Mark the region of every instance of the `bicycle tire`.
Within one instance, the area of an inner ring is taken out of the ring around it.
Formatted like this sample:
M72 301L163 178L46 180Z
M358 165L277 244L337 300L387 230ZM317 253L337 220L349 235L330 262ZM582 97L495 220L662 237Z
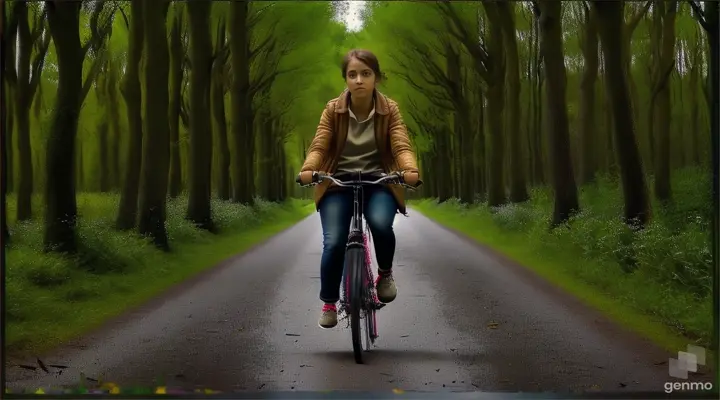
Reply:
M364 262L365 256L362 248L349 248L346 253L348 278L350 292L349 299L351 334L353 347L354 357L357 364L362 364L363 342L361 315L364 304Z

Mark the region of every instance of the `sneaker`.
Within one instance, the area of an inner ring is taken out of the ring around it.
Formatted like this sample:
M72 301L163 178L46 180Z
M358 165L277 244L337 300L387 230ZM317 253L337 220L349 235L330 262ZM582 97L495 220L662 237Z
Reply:
M383 303L390 303L396 298L397 294L397 289L391 272L379 272L376 282L377 295L379 300Z
M337 325L337 309L335 304L329 304L325 303L322 308L322 312L321 316L319 320L319 327L326 329L331 328Z

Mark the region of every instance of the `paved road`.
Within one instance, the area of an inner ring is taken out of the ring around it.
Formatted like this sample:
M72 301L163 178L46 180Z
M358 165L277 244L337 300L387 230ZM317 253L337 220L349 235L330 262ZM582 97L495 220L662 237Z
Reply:
M345 326L326 331L317 327L321 228L317 213L243 256L235 258L200 278L125 316L94 333L43 357L46 363L70 366L59 376L7 366L8 388L60 387L78 382L81 372L88 377L113 382L122 387L164 385L187 388L211 388L217 390L386 390L509 391L660 390L667 379L667 360L670 355L619 328L521 269L440 227L413 210L410 217L397 216L398 253L395 267L400 296L378 314L380 341L367 357L367 365L354 364L349 331Z

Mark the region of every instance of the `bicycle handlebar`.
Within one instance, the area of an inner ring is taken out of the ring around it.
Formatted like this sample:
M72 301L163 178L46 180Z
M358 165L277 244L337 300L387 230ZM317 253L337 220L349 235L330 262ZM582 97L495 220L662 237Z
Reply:
M380 176L380 178L376 180L365 180L359 179L342 181L329 174L316 171L313 171L312 176L312 182L309 184L303 185L300 179L300 175L297 176L296 183L304 187L313 186L320 183L325 179L329 179L337 185L341 187L355 187L365 185L375 185L390 181L395 181L389 183L399 184L415 191L417 188L413 186L405 184L403 181L401 172L392 172L388 174L349 172L343 172L337 175L343 177L347 176L349 177L353 176L368 177Z

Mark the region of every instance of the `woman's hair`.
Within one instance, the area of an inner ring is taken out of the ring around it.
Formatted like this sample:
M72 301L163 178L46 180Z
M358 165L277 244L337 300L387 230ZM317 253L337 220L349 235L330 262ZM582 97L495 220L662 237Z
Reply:
M370 67L375 74L378 81L384 80L388 79L382 71L381 73L379 62L376 56L371 51L362 49L352 49L343 58L342 64L341 66L343 79L346 79L348 65L352 58L355 58Z

